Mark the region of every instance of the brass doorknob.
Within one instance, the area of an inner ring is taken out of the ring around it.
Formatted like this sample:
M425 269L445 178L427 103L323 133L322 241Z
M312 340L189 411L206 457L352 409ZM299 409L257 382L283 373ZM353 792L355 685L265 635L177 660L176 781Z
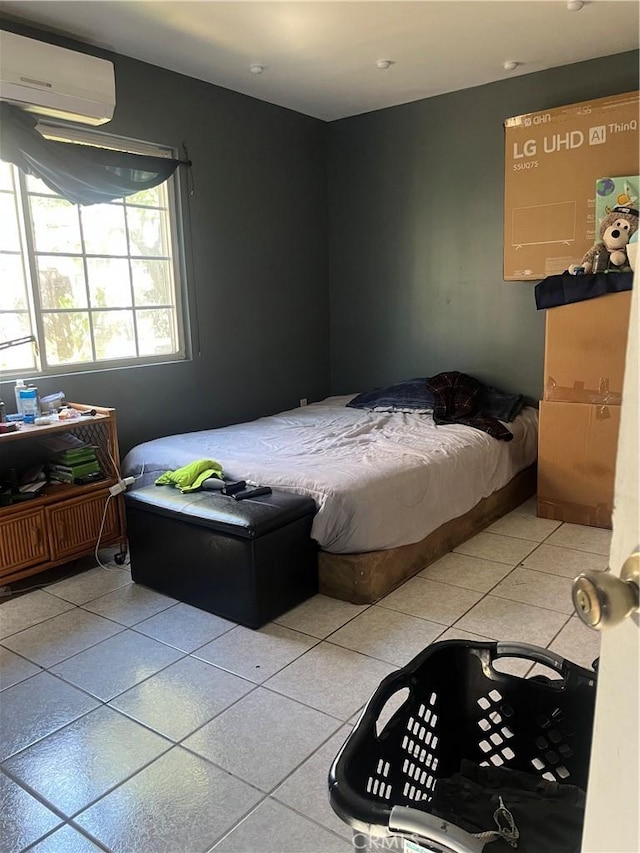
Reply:
M623 565L620 578L608 572L586 571L577 576L573 582L572 593L574 607L578 615L586 625L596 630L602 630L615 626L640 608L640 551L637 551L628 558Z

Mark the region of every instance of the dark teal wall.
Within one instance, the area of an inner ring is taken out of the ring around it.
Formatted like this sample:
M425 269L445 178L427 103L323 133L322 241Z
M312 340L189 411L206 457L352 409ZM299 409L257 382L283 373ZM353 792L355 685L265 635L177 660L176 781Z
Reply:
M121 450L156 436L241 421L298 405L298 398L320 399L328 394L353 392L398 379L457 368L506 388L539 395L542 379L543 314L534 309L533 284L502 282L503 119L513 115L638 88L638 54L634 52L513 79L329 124L128 58L93 51L115 62L117 89L116 115L106 129L114 133L176 147L187 141L196 193L185 206L187 284L194 351L189 362L89 373L37 381L42 394L63 389L69 399L117 407ZM0 18L0 26L85 51L92 49ZM0 394L11 408L13 383L0 383Z
M504 282L502 276L504 161L503 121L506 117L638 89L638 52L632 52L516 78L335 122L328 126L331 337L331 392L347 393L368 389L388 382L448 370L461 370L500 387L538 397L542 389L544 312L535 311L534 282Z
M117 407L121 450L152 437L235 422L294 407L302 396L317 400L329 394L329 325L326 216L325 126L324 122L128 58L94 51L115 63L117 103L114 119L104 128L107 132L177 147L185 140L193 163L194 194L185 208L187 279L194 345L193 359L185 362L37 380L41 394L63 389L68 399ZM85 51L90 48L0 20L1 27ZM13 383L1 383L0 395L13 410Z

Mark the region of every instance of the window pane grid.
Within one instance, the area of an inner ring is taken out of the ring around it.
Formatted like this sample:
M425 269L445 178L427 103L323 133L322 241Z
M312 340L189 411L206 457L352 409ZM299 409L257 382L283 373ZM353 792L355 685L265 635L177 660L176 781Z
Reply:
M124 203L125 207L129 209L151 210L162 211L167 211L167 207L166 204L158 205L149 205L135 204L128 202L125 198Z
M26 314L22 314L25 321L25 336L34 335L37 340L35 351L33 346L23 346L16 348L14 352L17 358L12 365L13 369L38 370L42 369L42 348L40 344L43 339L42 328L42 322L38 315L39 301L37 290L29 286L29 282L35 281L36 269L33 254L33 237L29 219L26 214L28 210L28 203L23 174L16 168L12 166L11 170L17 218L20 237L20 245L22 256L22 268L25 296Z
M148 260L171 261L171 255L141 255L133 254L129 255L125 254L104 254L87 252L84 256L90 259L100 259L139 260L144 261ZM82 253L76 252L40 251L33 251L36 258L40 256L52 256L64 258L78 258L83 257ZM8 254L21 255L21 252L11 252L8 250L0 250L0 254Z
M16 290L16 262L21 259L24 298L12 297L15 304L0 304L0 340L5 340L6 323L25 325L37 336L45 375L69 364L69 368L142 363L185 357L180 327L182 317L175 266L178 255L172 210L177 206L169 182L125 199L87 207L70 204L51 192L43 183L6 164L1 164L0 202L14 208L20 234L18 245L0 245L0 264L12 264L12 292ZM0 362L0 368L27 372L39 367L27 356L21 364Z
M131 256L131 244L129 226L129 206L125 198L124 210L125 220L125 229L127 245L127 250L129 258L128 265L130 296L132 308L135 304L135 291L133 281L133 274ZM133 332L136 349L136 356L140 355L138 326L135 310L132 314Z
M40 310L43 315L48 314L65 314L86 313L89 311L94 313L109 312L109 313L118 311L125 312L134 310L139 312L143 311L160 310L174 310L175 306L171 303L163 304L154 304L151 306L142 305L138 306L132 306L96 307L92 306L88 309L66 308L44 309ZM7 312L0 311L0 313L20 313L29 314L25 311L21 312Z
M84 224L80 207L76 205L76 209L78 217L80 231L81 245L83 257L82 259L84 275L86 302L87 306L91 306L91 295L89 285L88 269L87 264L86 249L84 231ZM92 361L96 360L95 332L92 313L89 311L87 315L90 339Z

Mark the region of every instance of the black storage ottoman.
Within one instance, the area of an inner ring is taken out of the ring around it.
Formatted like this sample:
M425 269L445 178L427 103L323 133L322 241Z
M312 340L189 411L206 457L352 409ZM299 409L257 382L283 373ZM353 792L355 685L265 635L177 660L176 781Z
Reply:
M181 601L252 628L257 628L318 592L317 545L309 536L316 508L312 498L281 492L240 501L216 492L203 491L183 495L172 487L151 485L125 494L126 514L133 580Z

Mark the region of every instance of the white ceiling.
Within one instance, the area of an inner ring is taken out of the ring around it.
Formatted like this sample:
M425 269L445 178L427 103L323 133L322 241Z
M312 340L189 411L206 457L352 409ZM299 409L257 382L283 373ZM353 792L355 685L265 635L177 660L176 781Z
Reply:
M325 120L333 120L540 70L631 50L639 47L639 3L635 0L591 0L581 11L569 12L566 0L377 0L333 0L301 2L200 1L140 0L8 0L0 0L0 11L5 14L153 64ZM511 60L520 63L514 72L504 71L503 62ZM391 60L393 64L384 71L375 66L378 60ZM249 72L251 63L265 66L259 76Z

